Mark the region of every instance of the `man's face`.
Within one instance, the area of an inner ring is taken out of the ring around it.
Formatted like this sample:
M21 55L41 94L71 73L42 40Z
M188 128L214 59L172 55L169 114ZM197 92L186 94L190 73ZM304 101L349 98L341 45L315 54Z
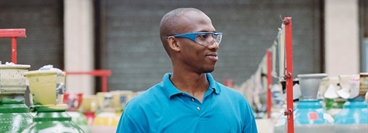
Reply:
M218 59L217 51L219 47L214 40L208 41L201 45L201 44L192 41L192 40L184 38L178 38L181 48L181 53L180 59L185 66L181 67L186 67L192 71L200 73L212 72ZM194 11L190 11L182 15L183 24L181 22L182 28L183 33L196 32L214 32L215 30L209 17L203 13Z

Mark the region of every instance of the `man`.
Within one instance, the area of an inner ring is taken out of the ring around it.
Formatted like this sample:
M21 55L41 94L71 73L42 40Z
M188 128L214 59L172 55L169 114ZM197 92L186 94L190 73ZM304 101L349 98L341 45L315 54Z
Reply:
M166 14L162 19L160 25L160 35L163 46L172 61L173 71L164 75L162 82L155 85L133 99L127 104L121 117L117 130L120 133L213 133L240 133L244 132L249 133L253 133L257 132L255 121L251 108L243 95L215 81L210 72L214 71L215 64L218 59L217 51L222 37L222 33L216 31L210 19L206 14L199 10L194 8L178 8Z

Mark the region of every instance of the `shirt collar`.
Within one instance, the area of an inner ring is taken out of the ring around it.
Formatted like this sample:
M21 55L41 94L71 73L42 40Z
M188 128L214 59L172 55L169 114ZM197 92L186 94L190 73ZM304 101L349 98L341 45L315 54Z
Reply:
M170 78L172 74L173 73L166 73L163 77L162 81L160 85L162 89L164 94L168 99L172 97L171 96L179 94L182 94L183 92L176 88L171 81ZM210 73L206 73L207 80L209 81L209 89L213 89L216 94L219 94L221 91L220 87L218 86L216 81L214 79Z

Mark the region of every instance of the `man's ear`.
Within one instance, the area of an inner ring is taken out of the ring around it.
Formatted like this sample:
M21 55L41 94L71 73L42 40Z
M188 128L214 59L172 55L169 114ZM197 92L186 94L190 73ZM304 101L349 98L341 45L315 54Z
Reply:
M175 39L176 38L170 37L168 39L168 44L171 49L175 51L180 51L180 48L178 44L179 42Z

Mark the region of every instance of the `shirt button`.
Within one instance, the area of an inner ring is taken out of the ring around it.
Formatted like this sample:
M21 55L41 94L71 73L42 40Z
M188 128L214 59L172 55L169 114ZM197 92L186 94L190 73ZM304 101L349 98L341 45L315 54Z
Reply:
M193 98L190 100L194 102L194 98Z
M200 110L200 107L197 107L197 110Z

